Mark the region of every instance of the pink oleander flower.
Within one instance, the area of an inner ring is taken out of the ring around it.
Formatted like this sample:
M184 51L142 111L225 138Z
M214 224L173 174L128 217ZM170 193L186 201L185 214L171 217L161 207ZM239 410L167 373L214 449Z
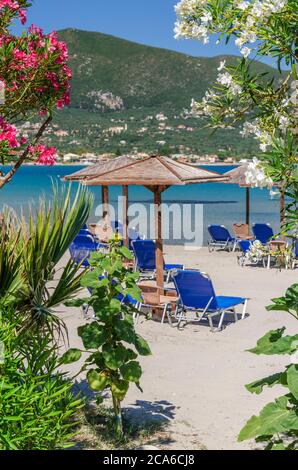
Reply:
M17 138L17 131L15 127L15 126L8 124L3 117L0 117L0 141L5 142L7 143L10 148L15 148L20 146L20 143Z
M13 10L18 10L20 7L18 2L14 0L0 0L0 9L7 7Z
M39 144L35 146L29 146L30 156L36 160L35 164L40 165L53 166L56 162L56 157L57 151L55 147L47 147L43 144Z
M19 12L19 16L22 24L25 25L27 20L27 14L26 10L22 9L20 9Z

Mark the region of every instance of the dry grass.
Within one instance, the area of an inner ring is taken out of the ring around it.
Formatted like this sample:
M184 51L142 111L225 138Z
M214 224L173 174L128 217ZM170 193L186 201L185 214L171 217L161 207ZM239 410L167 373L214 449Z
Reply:
M135 449L145 445L158 446L159 449L167 448L172 441L170 433L165 422L154 420L138 423L134 423L126 417L124 412L123 422L125 434L123 438L119 439L115 437L113 426L113 409L101 405L97 406L92 404L85 407L78 416L78 420L81 424L75 439L76 443L75 448L82 450L124 450Z

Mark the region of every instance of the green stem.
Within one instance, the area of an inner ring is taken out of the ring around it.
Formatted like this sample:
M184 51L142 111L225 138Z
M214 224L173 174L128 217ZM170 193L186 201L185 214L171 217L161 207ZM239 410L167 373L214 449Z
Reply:
M112 393L113 403L114 412L115 422L115 430L116 434L118 437L122 437L123 435L123 427L122 418L121 403L119 399L115 396Z

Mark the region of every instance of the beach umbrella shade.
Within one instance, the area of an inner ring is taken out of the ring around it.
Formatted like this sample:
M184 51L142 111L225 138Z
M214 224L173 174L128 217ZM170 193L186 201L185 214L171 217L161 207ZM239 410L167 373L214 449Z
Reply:
M128 186L144 186L154 193L155 212L156 250L156 268L157 286L163 288L164 282L163 275L164 271L161 204L162 202L162 193L173 185L178 186L184 186L190 184L195 184L226 181L228 179L219 173L177 161L165 156L151 156L140 159L133 156L120 156L107 162L94 165L68 176L63 179L67 181L78 181L89 186L101 186L104 188L111 186L119 185L123 187L123 194L126 199L125 210L125 223L126 227L125 238L127 244L128 238L127 230L128 192ZM108 205L108 191L103 189L104 204Z
M252 186L246 183L246 174L248 170L248 163L242 165L237 167L234 169L229 171L224 174L228 179L227 184L237 184L241 187L246 188L246 224L250 225L250 190ZM285 208L285 198L284 193L280 188L280 224L282 225L284 220Z

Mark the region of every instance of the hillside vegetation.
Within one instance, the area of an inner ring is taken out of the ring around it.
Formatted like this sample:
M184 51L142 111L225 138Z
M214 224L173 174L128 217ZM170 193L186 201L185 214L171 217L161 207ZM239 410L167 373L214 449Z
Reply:
M119 154L135 151L175 153L220 153L239 156L250 155L257 149L254 140L248 141L240 138L238 129L225 130L211 136L210 131L204 128L205 122L201 119L186 119L182 111L189 107L192 98L200 99L217 76L217 68L221 60L226 59L230 63L235 63L236 57L193 57L167 50L141 45L105 34L68 29L59 32L59 37L67 42L70 53L70 65L73 71L72 99L70 108L58 113L55 120L54 135L49 134L48 140L64 152L80 153L86 151L98 153L111 152ZM274 69L260 63L255 65L260 72L268 72L270 77L275 73Z

